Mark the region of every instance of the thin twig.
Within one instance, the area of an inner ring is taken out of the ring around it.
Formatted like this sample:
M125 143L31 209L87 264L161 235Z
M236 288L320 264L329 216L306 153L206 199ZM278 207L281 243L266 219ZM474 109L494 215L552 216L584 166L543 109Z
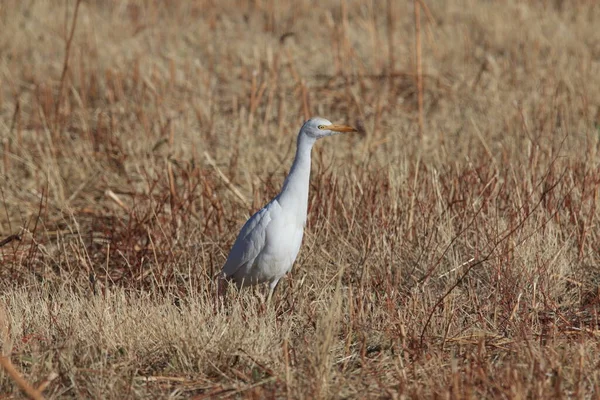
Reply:
M19 234L13 234L0 241L0 247L2 247L11 242L16 240L17 241L21 241L22 239L21 235Z

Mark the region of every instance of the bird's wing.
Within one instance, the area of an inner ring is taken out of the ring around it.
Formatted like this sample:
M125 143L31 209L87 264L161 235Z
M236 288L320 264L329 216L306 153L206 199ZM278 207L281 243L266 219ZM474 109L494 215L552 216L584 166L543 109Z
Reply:
M242 228L234 244L222 269L222 271L226 277L231 277L241 267L249 263L253 263L256 258L264 247L266 242L267 228L269 224L275 216L274 214L279 212L281 208L277 201L272 201L263 208L254 214L245 224Z

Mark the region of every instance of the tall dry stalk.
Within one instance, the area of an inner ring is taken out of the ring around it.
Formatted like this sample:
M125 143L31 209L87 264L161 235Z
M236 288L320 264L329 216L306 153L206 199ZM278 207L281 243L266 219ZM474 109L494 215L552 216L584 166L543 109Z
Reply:
M423 100L423 87L422 64L422 51L421 28L421 19L420 14L421 4L420 0L414 0L414 13L415 35L416 72L417 99L418 105L418 115L419 137L423 140L424 130Z
M388 46L388 75L391 81L393 77L396 67L395 47L394 38L395 24L396 18L394 6L396 0L387 0L387 24Z
M63 97L66 74L68 70L71 48L76 26L78 13L81 0L77 0L76 2L72 20L70 34L66 37L65 48L65 53L63 62L63 66L59 83L58 95L55 106L54 115L54 139L58 139L59 123L59 115L60 105ZM66 16L65 18L65 25L66 23ZM66 3L65 7L67 7Z

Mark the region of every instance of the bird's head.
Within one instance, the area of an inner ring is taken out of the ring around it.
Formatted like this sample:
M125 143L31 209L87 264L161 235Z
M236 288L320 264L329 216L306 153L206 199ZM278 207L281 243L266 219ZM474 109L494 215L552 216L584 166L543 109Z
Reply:
M347 125L333 124L328 120L323 118L318 117L314 117L305 122L301 129L301 133L303 133L312 138L316 139L341 133L352 132L357 132L357 129Z

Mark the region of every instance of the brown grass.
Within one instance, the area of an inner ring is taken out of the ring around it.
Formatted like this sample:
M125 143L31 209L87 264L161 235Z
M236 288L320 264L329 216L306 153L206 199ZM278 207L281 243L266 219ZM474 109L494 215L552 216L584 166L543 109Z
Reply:
M415 49L415 12L413 2L316 1L82 1L74 19L75 2L1 2L0 8L0 85L1 185L0 240L17 234L0 247L0 323L3 353L29 384L50 398L402 398L593 398L600 393L599 353L600 255L599 199L600 79L599 7L594 1L421 2L420 17L423 116L420 121ZM213 281L243 221L278 192L293 157L296 132L307 114L362 126L365 134L327 139L315 146L306 240L291 276L281 284L271 305L264 307L261 289L232 293L228 311L213 311ZM21 396L15 380L1 371L0 393L9 398Z

